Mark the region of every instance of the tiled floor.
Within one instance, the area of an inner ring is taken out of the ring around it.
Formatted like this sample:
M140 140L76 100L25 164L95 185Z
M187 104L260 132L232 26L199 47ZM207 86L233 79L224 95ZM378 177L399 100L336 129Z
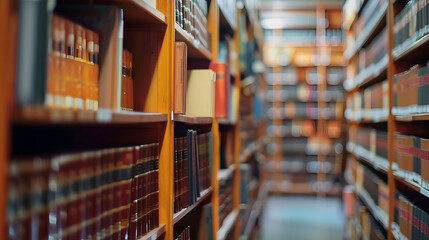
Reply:
M343 239L343 228L344 220L341 203L339 198L333 198L317 199L316 197L294 196L270 196L263 211L264 214L261 220L261 225L260 240L338 240Z

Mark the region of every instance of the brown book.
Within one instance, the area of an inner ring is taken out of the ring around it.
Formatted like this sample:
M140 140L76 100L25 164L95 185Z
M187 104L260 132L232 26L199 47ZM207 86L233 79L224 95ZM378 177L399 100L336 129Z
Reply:
M129 240L136 240L137 238L137 201L137 192L136 187L137 189L136 183L137 185L137 165L139 157L140 151L140 146L135 146L133 149L133 153L131 167L132 171L131 176L130 197L130 206L129 221L129 225L128 236Z

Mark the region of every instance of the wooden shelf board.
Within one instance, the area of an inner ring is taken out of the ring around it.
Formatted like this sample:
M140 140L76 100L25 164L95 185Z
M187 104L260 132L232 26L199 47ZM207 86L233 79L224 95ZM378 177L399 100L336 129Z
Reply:
M408 48L404 49L398 53L391 52L394 59L394 61L411 61L417 63L418 60L421 60L428 57L429 56L427 51L429 48L429 34L424 36L410 45Z
M388 223L386 222L385 221L378 210L379 209L374 202L369 196L369 194L365 191L367 190L358 190L356 187L355 190L356 194L360 197L369 210L369 211L378 222L383 226L386 231L388 227L387 226Z
M192 36L185 31L176 23L175 24L175 40L178 41L182 41L186 43L188 47L188 58L201 59L211 60L212 56L212 54L209 50L202 46L197 44L192 37Z
M174 117L174 121L183 123L195 125L212 124L213 120L213 118L209 117L191 117L184 115L179 114L175 114Z
M378 10L377 15L380 15L378 19L374 20L374 25L370 28L366 28L367 32L364 33L364 35L358 37L355 42L351 47L348 47L344 53L344 55L348 60L350 59L358 53L361 48L367 44L373 39L377 36L377 35L383 28L386 24L387 6L388 6L386 1L383 6Z
M54 109L50 109L45 107L31 107L17 110L14 119L14 123L23 124L32 124L36 123L43 124L113 124L138 124L159 123L166 122L168 117L167 114L153 113L133 112L121 111L117 112L109 110L90 111L82 110Z
M173 216L173 225L180 221L182 219L189 213L204 201L207 197L211 195L213 190L212 187L209 187L209 188L202 191L201 193L201 197L192 205L187 207L188 208L183 209L177 213L176 212Z
M156 23L160 23L164 25L166 24L166 16L158 10L154 8L144 0L103 0L102 3L111 3L115 5L124 10L124 18L125 22L131 22L136 23L134 22ZM88 0L77 0L77 2L91 2ZM76 0L64 0L67 2L76 2Z
M385 168L387 167L375 163L375 161L373 161L364 156L357 154L352 150L353 151L348 151L350 150L346 148L349 153L353 155L359 160L369 165L375 170L379 172L381 172L387 174L388 172L388 168ZM350 142L347 144L351 144Z
M220 169L218 173L217 178L218 181L227 179L232 173L233 175L233 173L235 169L235 164L231 164L227 169Z
M235 126L236 124L236 123L231 121L230 119L226 118L217 118L218 123L219 125L228 126Z
M407 179L400 177L395 171L394 174L395 180L402 183L409 188L417 192L418 192L422 195L428 198L429 198L429 191L423 188L418 184L414 182Z
M137 239L139 240L154 240L158 239L161 235L165 233L166 229L165 224L160 224L160 226L159 227L152 230L144 236L139 238Z
M240 155L239 159L241 163L245 163L249 161L252 155L258 151L259 151L262 145L262 140L260 140L255 143L256 142L254 142L250 144L246 147Z
M217 233L218 240L222 240L226 238L226 237L233 228L237 222L238 217L239 215L239 211L237 208L230 213L228 215L223 222L222 226L219 229Z
M398 121L404 122L419 121L425 121L429 120L429 113L427 114L420 114L412 115L398 116L400 115L395 116L395 120Z

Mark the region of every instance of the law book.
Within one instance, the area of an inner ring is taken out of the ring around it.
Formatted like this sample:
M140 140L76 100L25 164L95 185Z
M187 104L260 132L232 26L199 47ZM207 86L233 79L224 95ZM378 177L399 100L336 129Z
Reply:
M212 70L207 69L205 70L192 70L188 71L187 76L188 74L186 97L186 114L191 117L214 117L215 86L216 76Z
M215 93L215 117L220 118L228 118L230 101L230 90L231 78L229 72L228 65L225 63L211 63L209 68L213 70L216 74Z
M54 4L47 0L30 1L26 0L20 0L18 6L18 31L19 41L17 45L18 54L17 57L18 60L16 98L18 105L43 105L45 102L45 93L47 72L46 72L48 48L48 38L50 26L50 20L52 16Z
M175 102L174 109L174 114L186 114L186 100L187 78L187 45L183 42L175 42L175 51L174 58L175 56L174 69L174 104Z

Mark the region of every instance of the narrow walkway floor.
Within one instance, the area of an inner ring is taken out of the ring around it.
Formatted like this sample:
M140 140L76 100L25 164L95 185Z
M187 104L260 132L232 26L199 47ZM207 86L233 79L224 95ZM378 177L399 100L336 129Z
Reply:
M298 196L270 196L266 203L261 220L261 229L259 239L262 240L338 240L343 239L343 228L344 220L340 198L331 198L317 199L316 197Z

